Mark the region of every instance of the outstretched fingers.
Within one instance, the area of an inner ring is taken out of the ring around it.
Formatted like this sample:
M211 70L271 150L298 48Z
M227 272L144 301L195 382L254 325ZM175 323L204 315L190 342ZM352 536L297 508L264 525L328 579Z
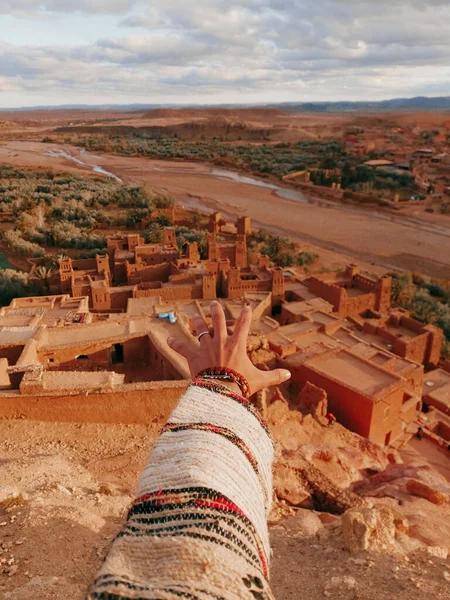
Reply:
M250 330L252 321L252 309L248 306L242 310L240 315L236 323L235 329L233 335L233 342L237 344L238 343L242 343L245 347Z
M199 336L207 331L209 334L209 328L204 319L197 313L193 318L193 323L197 336ZM211 342L211 335L202 335L200 341L201 348L203 347Z
M214 332L214 338L218 339L221 343L227 339L227 328L225 314L223 309L220 303L216 301L211 303L211 314Z
M279 385L291 378L291 372L285 369L276 369L269 371L259 371L259 378L262 384L261 388Z
M190 359L193 354L194 350L193 345L189 341L172 337L169 337L167 341L169 347L188 360Z

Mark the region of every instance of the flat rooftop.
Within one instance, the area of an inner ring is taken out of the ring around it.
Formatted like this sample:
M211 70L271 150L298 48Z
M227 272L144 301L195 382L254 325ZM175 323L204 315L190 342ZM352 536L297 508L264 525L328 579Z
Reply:
M425 374L424 378L423 395L429 395L439 389L446 385L450 384L450 373L442 369L437 369Z
M418 333L414 331L403 326L395 326L391 324L387 323L385 326L386 330L400 338L401 337L413 338L417 336L419 334Z
M51 371L43 372L43 386L45 391L58 390L89 390L106 387L112 384L119 385L124 383L124 375L111 372L87 372Z
M294 294L303 300L312 300L318 297L311 292L307 286L302 283L298 282L285 282L285 288L286 292L290 292Z
M380 368L356 356L345 350L342 350L336 353L329 353L312 359L308 361L308 365L318 372L326 376L330 377L344 385L359 391L367 396L374 396L383 390L399 382L400 378L387 372Z
M314 331L315 333L319 327L317 325L309 321L303 321L301 322L295 323L288 325L282 327L278 330L280 334L286 337L297 341L298 337L304 335L308 332Z
M25 344L28 340L32 338L36 332L38 328L36 327L0 327L0 346L17 345Z
M152 328L154 321L142 318L122 322L108 321L85 325L81 327L76 326L69 329L65 328L48 328L45 332L40 347L52 348L53 347L75 345L89 343L93 343L113 338L137 337L139 334L146 335Z
M283 309L294 315L302 315L308 312L315 311L333 312L333 306L329 303L321 298L315 298L306 300L287 303L283 305Z

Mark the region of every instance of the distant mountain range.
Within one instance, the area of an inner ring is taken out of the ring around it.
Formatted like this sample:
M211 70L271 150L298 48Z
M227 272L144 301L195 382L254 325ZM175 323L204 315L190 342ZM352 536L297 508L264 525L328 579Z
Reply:
M270 107L282 108L289 112L349 112L362 111L366 112L375 111L381 111L385 112L394 111L450 111L450 95L443 97L426 97L404 98L372 102L368 101L364 102L351 102L347 101L329 102L292 103L272 104L266 106Z
M312 112L316 113L345 112L369 112L374 111L378 112L401 111L450 111L450 96L438 97L430 97L420 96L422 97L391 99L393 100L354 102L348 101L326 102L314 102L300 103L294 102L259 104L229 104L211 105L187 104L183 105L177 104L133 104L121 105L105 104L101 105L71 104L55 106L36 106L16 108L0 108L0 112L13 111L52 110L97 110L102 111L106 110L129 111L139 111L164 108L280 108L288 112Z

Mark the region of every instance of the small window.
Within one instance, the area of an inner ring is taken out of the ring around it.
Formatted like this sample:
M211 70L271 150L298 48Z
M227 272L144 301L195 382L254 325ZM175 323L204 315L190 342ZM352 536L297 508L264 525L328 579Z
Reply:
M48 361L50 363L54 363L55 362L54 358L49 358Z
M386 419L390 416L391 408L390 406L384 409L384 419Z
M88 360L88 356L86 355L80 355L76 357L76 360Z

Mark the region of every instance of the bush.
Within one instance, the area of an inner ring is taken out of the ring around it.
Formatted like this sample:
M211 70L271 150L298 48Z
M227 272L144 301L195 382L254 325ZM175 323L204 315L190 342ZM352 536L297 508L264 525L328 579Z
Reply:
M299 266L308 266L313 264L318 260L319 256L318 254L313 252L303 251L303 252L299 253L296 259L296 264Z
M4 234L4 238L9 247L19 254L23 256L36 257L43 257L45 253L43 248L37 244L26 240L23 238L21 232L17 230L8 231Z
M9 304L14 298L27 296L35 294L39 292L30 284L28 274L10 269L0 270L0 305L4 306Z

